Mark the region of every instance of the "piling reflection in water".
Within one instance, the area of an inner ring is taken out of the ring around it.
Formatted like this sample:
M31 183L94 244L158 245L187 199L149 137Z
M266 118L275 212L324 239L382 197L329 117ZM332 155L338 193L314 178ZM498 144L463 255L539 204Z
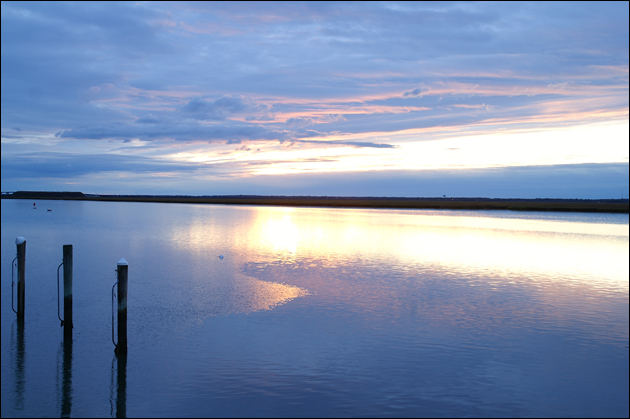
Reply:
M111 417L126 418L127 379L127 353L121 353L114 356L112 360L111 372L110 395L110 413Z
M72 409L72 372L73 350L73 344L72 339L68 339L61 343L62 357L62 374L61 397L61 404L60 408L61 412L61 417L70 417Z
M19 318L16 320L17 326L13 328L12 339L12 346L14 355L15 363L14 375L15 379L15 410L24 410L25 371L25 354L24 331L24 320Z
M628 217L595 215L459 212L454 217L443 211L397 211L271 208L120 203L64 202L64 219L22 223L18 202L2 200L3 236L7 242L20 233L38 239L39 249L50 248L51 252L34 251L29 268L35 284L29 296L29 335L19 339L12 310L2 312L2 417L52 417L62 414L125 417L128 397L131 415L171 417L192 416L418 416L419 412L427 416L627 416L628 372ZM63 347L59 347L54 281L47 279L58 262L58 236L69 234L83 253L74 266L82 288L76 315L75 352L67 351L65 384L73 384L62 389ZM130 376L127 384L127 357L112 355L110 337L112 262L123 254L134 258L129 320ZM48 361L51 350L59 349L57 382ZM3 246L3 261L13 259L13 247ZM90 210L82 216L67 215L79 207ZM8 308L11 295L2 292L2 305Z

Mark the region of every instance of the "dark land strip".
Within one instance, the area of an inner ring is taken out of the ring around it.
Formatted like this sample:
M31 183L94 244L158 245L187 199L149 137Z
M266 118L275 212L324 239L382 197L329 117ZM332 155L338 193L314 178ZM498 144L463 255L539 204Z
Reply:
M503 199L481 198L423 198L354 197L268 196L242 195L224 196L120 195L92 195L79 192L48 192L20 191L11 193L2 193L2 199L16 199L110 201L137 202L182 203L236 205L303 206L318 207L351 208L425 209L495 210L534 211L588 212L609 213L629 213L629 199L610 199L592 200L570 199Z

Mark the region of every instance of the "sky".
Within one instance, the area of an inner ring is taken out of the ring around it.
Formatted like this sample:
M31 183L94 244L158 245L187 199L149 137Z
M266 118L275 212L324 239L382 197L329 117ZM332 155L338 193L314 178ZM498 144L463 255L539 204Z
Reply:
M114 194L366 196L532 198L629 198L629 2L489 3L429 2L235 3L71 2L67 3L1 2L1 190L35 190Z

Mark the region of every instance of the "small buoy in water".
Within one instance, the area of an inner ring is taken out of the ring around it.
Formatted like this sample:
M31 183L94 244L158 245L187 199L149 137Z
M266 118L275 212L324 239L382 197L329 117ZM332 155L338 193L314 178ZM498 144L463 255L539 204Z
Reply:
M219 255L219 258L222 259L225 257L223 255Z

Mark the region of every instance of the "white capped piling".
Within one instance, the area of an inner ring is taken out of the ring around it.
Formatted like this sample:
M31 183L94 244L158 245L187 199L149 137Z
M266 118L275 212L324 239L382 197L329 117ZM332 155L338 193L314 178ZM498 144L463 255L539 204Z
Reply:
M64 338L72 339L73 317L73 290L72 292L73 284L73 245L63 245L63 256L64 278Z
M25 306L25 259L26 241L24 237L16 237L17 255L17 275L18 279L17 302L17 313L18 319L22 321L24 320Z
M118 340L115 351L117 353L127 353L127 301L128 279L128 263L123 257L117 262L118 296Z

